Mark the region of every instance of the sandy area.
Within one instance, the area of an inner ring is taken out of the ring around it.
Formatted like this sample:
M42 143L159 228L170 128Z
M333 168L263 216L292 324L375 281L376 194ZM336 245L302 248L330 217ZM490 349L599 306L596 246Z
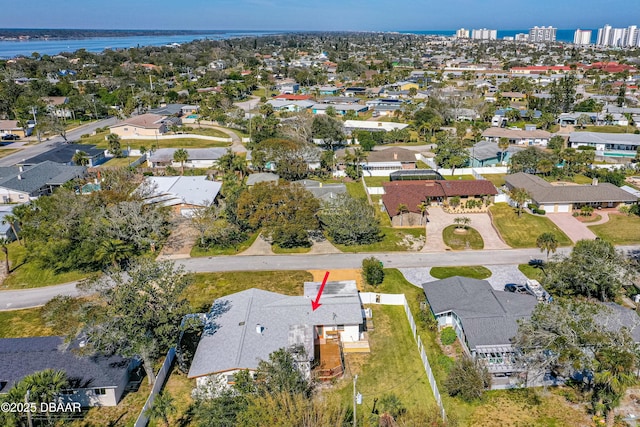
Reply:
M329 270L330 274L329 275L328 281L352 280L356 280L357 286L359 290L363 290L363 286L361 274L361 269L341 269L339 270ZM319 282L323 280L326 270L308 270L313 276L313 280Z

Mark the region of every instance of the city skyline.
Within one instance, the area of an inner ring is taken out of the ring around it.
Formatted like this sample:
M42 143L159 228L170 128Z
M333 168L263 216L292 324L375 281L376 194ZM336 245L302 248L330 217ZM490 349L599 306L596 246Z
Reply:
M481 2L470 0L454 0L446 2L424 2L417 4L409 0L402 0L392 3L375 0L364 3L359 0L327 0L321 4L302 3L292 0L220 0L214 3L207 0L194 0L182 6L165 0L148 1L114 0L102 8L86 1L70 0L56 4L55 9L45 0L33 0L28 8L9 7L6 0L0 0L0 5L4 4L4 22L8 28L159 29L228 30L234 29L251 30L320 30L389 31L450 30L458 28L494 28L510 30L538 26L552 26L559 29L586 28L599 28L607 24L618 28L636 24L629 17L640 16L640 2L631 4L621 0L569 0L561 2L541 0L534 4L512 2L505 0L488 0Z

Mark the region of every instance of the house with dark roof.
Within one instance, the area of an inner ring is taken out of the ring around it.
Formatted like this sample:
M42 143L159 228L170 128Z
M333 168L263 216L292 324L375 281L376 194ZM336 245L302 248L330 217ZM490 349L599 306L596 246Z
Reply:
M382 202L387 213L390 217L393 226L411 226L422 224L424 213L420 207L424 205L438 205L450 202L452 197L459 197L462 203L470 199L482 200L491 204L498 192L494 185L488 180L461 180L457 181L437 180L421 180L419 181L393 181L383 183L384 193L382 197Z
M36 156L21 161L16 164L26 166L32 166L46 161L50 161L59 164L72 166L74 165L73 158L77 152L81 152L85 153L89 167L93 167L102 163L106 160L105 151L104 149L97 148L93 145L83 144L63 144Z
M422 284L430 308L440 328L451 327L455 330L464 351L470 357L484 361L492 377L492 388L506 388L515 386L517 377L524 369L516 363L515 352L511 342L518 330L518 319L529 319L537 303L535 296L494 290L488 281L455 276L448 278Z
M25 203L32 199L45 195L51 194L55 188L59 187L71 180L85 176L87 169L83 166L69 166L56 163L50 161L46 161L32 166L0 167L0 200L4 203Z
M256 371L260 360L268 360L270 353L283 348L292 351L299 369L308 377L313 373L321 379L332 379L343 375L342 349L351 344L354 350L369 352L368 344L362 347L366 340L362 308L355 281L326 282L319 309L313 310L311 303L315 298L321 284L316 282L304 283L304 296L288 296L253 288L217 299L205 317L205 328L197 348L188 374L188 378L195 378L197 386L202 390L211 393L211 385L230 385L234 383L234 374L241 370Z
M333 184L325 184L319 181L304 179L306 180L301 180L293 182L300 185L301 185L308 191L314 195L318 199L322 201L330 201L336 198L339 194L343 194L347 193L346 185L341 183Z
M493 166L508 162L511 156L524 148L516 145L511 145L503 152L498 146L497 142L487 141L479 141L469 150L470 154L470 167L482 167Z
M523 188L530 194L532 202L548 213L569 213L584 206L591 206L597 208L615 208L622 204L638 203L638 197L610 183L599 183L595 179L592 185L575 185L571 184L557 185L550 183L537 176L520 172L505 176L506 185L510 190L514 188Z
M139 361L118 356L82 355L80 350L85 344L80 342L65 343L64 338L57 336L48 336L44 337L16 338L0 339L0 394L7 393L13 385L29 375L46 369L61 370L65 371L70 384L68 389L64 390L60 396L62 403L79 402L83 407L98 406L116 406L121 398L129 381L131 372L139 366Z

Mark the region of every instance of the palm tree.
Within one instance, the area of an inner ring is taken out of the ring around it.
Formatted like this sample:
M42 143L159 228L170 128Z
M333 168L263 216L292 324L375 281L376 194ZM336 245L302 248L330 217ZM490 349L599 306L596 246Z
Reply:
M108 239L101 241L95 253L94 260L104 265L111 264L114 268L119 266L124 261L134 255L134 246L119 239Z
M16 223L19 223L19 220L17 216L13 214L7 214L9 215L5 215L1 222L4 226L4 224L9 224L12 231L16 239L20 245L20 246L24 246L18 234L18 231L16 227Z
M399 204L397 208L397 212L400 216L400 222L401 222L400 226L403 226L403 218L404 214L408 212L408 208L405 204L401 203L402 204Z
M158 394L153 401L152 405L145 411L145 415L149 416L151 418L158 418L162 420L167 427L170 425L169 420L169 415L176 412L176 408L174 404L174 398L167 392L165 391Z
M500 137L498 143L498 147L500 148L501 152L500 161L503 162L504 160L504 154L509 147L509 142L508 138L504 137Z
M38 409L41 403L55 402L61 391L68 387L68 381L65 371L61 370L46 369L26 376L12 387L7 394L7 401L16 402L35 403ZM32 425L31 420L31 413L27 411L28 425ZM50 412L46 412L49 420L49 425L51 425Z
M424 219L425 213L427 213L428 209L428 203L424 201L417 205L417 207L421 214L420 224L421 226Z
M189 160L188 159L189 156L187 150L183 148L180 148L175 151L173 155L173 160L176 162L180 162L181 164L181 175L185 174L184 173L184 163Z
M366 159L367 155L362 148L356 148L345 155L345 162L354 166L355 168L357 177L361 177L361 170L362 166L361 165Z
M5 238L1 238L3 239L0 239L0 250L4 253L5 259L5 269L7 276L10 272L10 266L9 262L8 245L10 244L10 240Z
M518 217L520 217L524 203L531 198L531 196L528 191L523 188L514 188L509 192L509 196L517 205L517 209Z
M555 253L558 246L558 241L554 233L546 232L541 234L537 237L536 244L538 248L540 248L541 252L546 251L547 261L550 253Z
M108 145L108 149L111 154L115 157L119 158L122 157L121 141L119 136L116 134L111 133L107 137Z
M636 358L628 348L606 348L599 351L596 356L594 375L593 379L594 387L594 402L597 410L602 409L605 413L607 425L614 426L614 410L619 404L621 399L624 395L628 386L635 384L637 378L634 374L636 369L634 362Z
M74 154L72 158L72 162L77 165L80 166L87 166L89 163L89 158L87 153L83 151L77 150Z
M553 169L554 165L552 161L548 159L543 159L538 162L537 166L537 170L541 173L543 173L546 177Z

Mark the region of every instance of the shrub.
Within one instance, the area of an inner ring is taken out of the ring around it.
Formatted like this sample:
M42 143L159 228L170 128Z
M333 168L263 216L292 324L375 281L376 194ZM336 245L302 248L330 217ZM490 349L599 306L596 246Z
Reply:
M406 409L402 403L397 395L390 393L392 394L387 394L381 397L379 405L382 411L390 415L394 418L397 418L405 413L406 413Z
M540 215L545 215L546 213L547 212L543 209L535 209L533 212Z
M460 357L456 362L450 371L445 383L449 396L458 396L467 401L472 401L481 398L483 392L491 385L491 377L485 365L480 362L476 362L468 357Z
M81 139L85 139L90 137L90 135L88 134L82 134L80 137Z
M308 233L302 226L290 224L292 225L285 225L275 228L272 233L271 236L273 242L282 248L310 247L311 243L309 239Z
M362 274L363 278L367 284L375 286L383 282L384 278L384 272L382 264L379 260L374 257L370 257L364 259L362 263Z
M456 341L457 337L455 330L451 327L447 327L443 329L442 329L440 333L440 338L443 345L450 345L454 343Z

